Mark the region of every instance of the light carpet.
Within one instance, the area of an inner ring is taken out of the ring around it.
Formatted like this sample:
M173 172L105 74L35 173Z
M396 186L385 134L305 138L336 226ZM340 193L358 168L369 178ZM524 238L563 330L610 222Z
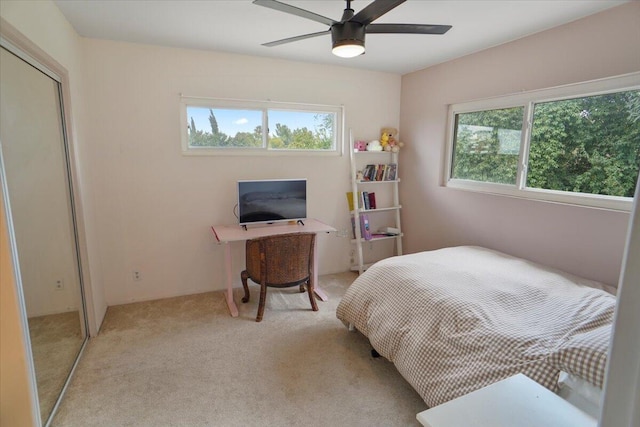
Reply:
M34 317L28 319L28 323L40 408L41 417L46 420L51 412L71 370L84 340L81 328L79 312L77 310L64 313Z
M328 301L318 301L319 312L311 312L307 293L299 293L296 287L284 289L269 288L264 319L260 324L255 322L259 286L251 285L251 302L241 304L242 289L236 289L235 299L239 309L239 318L229 316L222 291L109 307L100 334L90 340L52 425L57 426L399 426L419 426L415 416L427 406L387 359L371 357L369 341L358 332L350 332L335 316L336 305L357 274L348 272L320 277L319 284L329 297Z

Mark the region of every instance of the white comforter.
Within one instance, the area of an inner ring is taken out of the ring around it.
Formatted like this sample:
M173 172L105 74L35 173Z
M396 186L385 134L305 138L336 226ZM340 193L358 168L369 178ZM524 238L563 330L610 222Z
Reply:
M367 337L378 352L393 363L429 406L437 405L517 373L523 373L551 390L556 390L559 370L563 370L583 378L601 388L616 297L593 287L596 283L484 248L472 247L456 247L390 258L377 263L356 279L347 291L337 309L337 317L344 322L352 324Z

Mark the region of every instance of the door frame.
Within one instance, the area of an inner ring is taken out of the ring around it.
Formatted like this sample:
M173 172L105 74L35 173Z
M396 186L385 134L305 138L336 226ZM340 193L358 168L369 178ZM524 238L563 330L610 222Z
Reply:
M27 380L29 384L30 402L32 417L36 426L48 426L52 421L85 348L89 338L97 335L99 326L96 321L91 290L91 283L82 198L79 189L80 177L78 173L79 167L77 149L74 138L69 74L65 67L36 45L0 16L0 45L57 82L62 120L62 128L69 186L69 192L75 236L75 250L77 257L81 296L84 313L84 323L85 339L63 386L59 396L48 418L44 421L40 415L40 410L35 373L22 285L17 261L14 257L16 250L12 227L10 207L5 203L5 213L11 250L10 257L14 266L14 287L17 299L24 346L23 350L27 367ZM6 182L0 189L4 200L8 201Z
M71 185L70 192L74 207L78 245L78 255L81 267L81 279L83 286L83 290L89 337L94 337L98 334L99 326L96 320L89 267L90 266L87 245L87 234L85 228L85 218L83 210L84 202L79 188L81 180L79 173L80 168L77 144L75 142L76 136L72 126L73 120L69 74L66 68L21 33L17 29L4 19L0 17L0 44L37 68L49 75L60 83L61 101L61 107L63 114L63 129L67 143L67 153ZM45 67L44 71L39 67Z

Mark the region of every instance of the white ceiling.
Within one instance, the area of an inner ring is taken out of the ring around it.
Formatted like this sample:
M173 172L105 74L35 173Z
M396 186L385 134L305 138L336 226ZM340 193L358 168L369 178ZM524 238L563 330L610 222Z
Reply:
M369 34L366 39L366 54L355 58L345 59L331 55L331 35L321 36L274 47L263 47L262 43L329 29L324 24L252 4L251 0L54 0L62 12L80 35L86 37L174 47L227 52L343 66L403 74L421 69L554 27L621 4L631 0L408 0L374 22L383 23L448 24L454 27L444 35ZM287 3L339 21L345 6L344 0L309 0L303 1L281 0ZM369 4L372 0L354 0L351 7L357 12Z

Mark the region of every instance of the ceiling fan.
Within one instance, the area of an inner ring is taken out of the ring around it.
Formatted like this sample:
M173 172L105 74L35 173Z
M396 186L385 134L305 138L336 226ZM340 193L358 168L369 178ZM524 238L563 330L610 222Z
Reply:
M375 0L356 14L351 7L351 0L346 0L346 7L339 22L307 10L303 9L275 0L253 0L254 4L291 14L325 24L329 26L328 30L283 39L263 44L265 46L272 47L287 43L324 35L330 32L332 37L332 53L340 57L349 58L363 54L365 50L364 44L365 40L365 34L372 33L418 34L435 34L440 35L445 33L452 27L448 25L410 24L376 24L372 22L407 0Z

